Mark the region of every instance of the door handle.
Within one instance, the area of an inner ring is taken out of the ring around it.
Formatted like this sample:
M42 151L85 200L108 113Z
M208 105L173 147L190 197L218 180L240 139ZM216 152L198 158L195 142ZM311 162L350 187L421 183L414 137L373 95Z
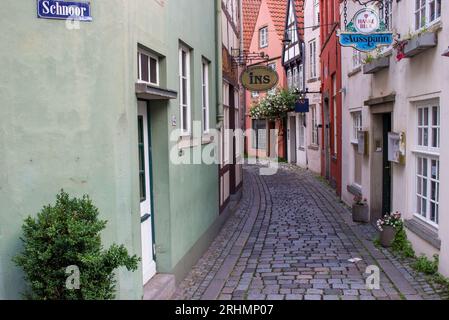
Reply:
M146 214L141 217L141 223L143 223L148 220L151 216L151 214L149 213Z

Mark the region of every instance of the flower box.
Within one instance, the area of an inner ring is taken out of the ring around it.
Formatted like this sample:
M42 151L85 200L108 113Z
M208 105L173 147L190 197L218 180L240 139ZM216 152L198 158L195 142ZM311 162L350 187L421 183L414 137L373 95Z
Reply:
M388 68L390 64L390 59L388 55L387 57L383 57L376 59L375 60L364 65L363 66L363 73L366 74L374 74L383 69Z
M407 41L407 43L404 48L404 53L405 57L410 58L415 56L425 51L430 48L436 47L438 41L436 32L427 32L422 34L421 34L416 37L411 39Z

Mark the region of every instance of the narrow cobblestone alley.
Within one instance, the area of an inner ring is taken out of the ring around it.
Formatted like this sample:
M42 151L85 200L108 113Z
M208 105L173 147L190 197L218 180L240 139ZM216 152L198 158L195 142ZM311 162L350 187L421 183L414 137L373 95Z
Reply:
M334 191L312 174L299 168L283 164L276 175L270 176L260 176L258 166L246 166L243 196L238 210L232 215L215 241L186 278L178 287L173 299L274 300L278 299L299 300L366 300L383 299L441 299L439 295L423 276L417 275L406 262L397 260L388 250L377 248L372 244L377 232L373 226L353 223L349 210L335 195ZM367 290L365 270L370 264L381 268L381 284L379 290ZM351 258L363 259L355 263L349 262Z

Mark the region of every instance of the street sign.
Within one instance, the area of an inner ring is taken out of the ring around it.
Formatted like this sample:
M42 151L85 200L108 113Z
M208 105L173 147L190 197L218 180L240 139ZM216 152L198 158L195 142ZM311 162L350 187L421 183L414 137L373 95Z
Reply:
M346 30L338 33L341 45L345 47L352 47L360 51L367 52L373 51L379 47L391 45L393 42L393 33L387 30L385 23L381 21L377 13L372 9L366 8L357 12L351 22L346 26Z
M295 104L295 112L298 113L308 113L310 109L309 104L309 99L299 99Z
M86 21L92 21L90 2L74 2L54 0L37 0L37 12L38 18L47 19L71 20Z
M277 72L269 67L263 66L255 66L247 68L242 74L241 77L241 82L244 87L248 90L258 92L263 91L267 91L273 88L277 85L279 80L279 76Z

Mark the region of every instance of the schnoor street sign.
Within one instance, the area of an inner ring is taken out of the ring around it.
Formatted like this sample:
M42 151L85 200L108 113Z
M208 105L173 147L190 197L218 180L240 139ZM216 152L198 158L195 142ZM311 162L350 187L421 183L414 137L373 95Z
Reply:
M47 19L69 20L86 21L92 21L90 2L77 2L71 1L49 0L37 0L37 14L38 18Z
M278 84L279 80L279 76L277 72L271 68L266 66L253 66L248 68L241 74L241 82L244 88L250 91L256 91L258 92L263 91L267 91L273 88Z
M381 21L376 11L368 7L357 12L351 22L346 26L346 30L338 33L341 45L345 47L352 47L360 51L369 52L373 51L379 47L391 45L393 42L393 33L387 30L385 23Z

